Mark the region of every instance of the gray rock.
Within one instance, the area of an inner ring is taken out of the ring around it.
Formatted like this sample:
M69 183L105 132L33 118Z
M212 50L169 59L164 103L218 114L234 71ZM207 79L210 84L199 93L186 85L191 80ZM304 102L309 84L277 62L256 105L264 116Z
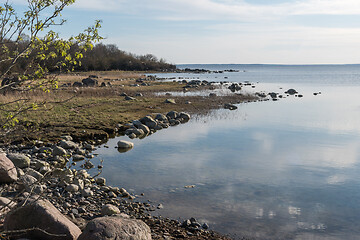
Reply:
M61 136L62 139L67 141L71 141L74 139L69 135L64 135L66 136Z
M83 190L82 189L81 193L83 197L90 197L94 195L94 193L91 189L87 188Z
M299 93L294 89L289 89L284 93L291 95L293 95Z
M95 150L95 147L93 145L89 144L85 144L84 147L85 149L91 151Z
M101 215L103 216L107 216L105 215L109 216L117 214L120 214L120 210L115 206L110 204L107 204L103 206L101 210Z
M17 167L22 168L26 168L30 167L30 162L31 162L29 157L24 154L18 153L9 153L7 156L14 164Z
M136 100L136 98L129 96L125 96L125 98L124 99L128 101L132 101Z
M33 239L52 240L76 240L81 233L81 230L73 223L58 211L49 201L45 200L39 200L35 201L33 200L28 203L24 206L13 210L6 216L4 224L4 228L8 231L27 229L40 229L44 231L34 230L30 230L24 233L21 237Z
M78 240L96 240L111 239L134 240L151 240L151 232L149 227L145 223L140 220L135 220L124 214L121 214L118 216L102 217L94 219L87 224L83 232L79 237Z
M17 172L14 163L9 159L8 159L4 153L0 153L0 183L9 183L17 180Z
M160 114L160 113L156 115L155 118L155 119L163 122L167 122L168 121L167 117L163 114Z
M36 178L30 175L24 174L26 175L21 176L19 179L21 183L24 187L27 192L29 192L34 188L38 181Z
M82 155L76 154L72 156L73 161L80 161L85 159L86 158Z
M146 135L150 134L150 130L149 127L143 124L140 124L138 127L138 129L142 130L144 133Z
M63 148L58 146L55 146L53 149L52 155L55 156L65 156L67 155L67 151Z
M224 103L224 108L227 109L232 110L236 110L238 107L232 104L227 104L229 103L225 104Z
M74 149L78 147L79 146L75 143L71 141L63 140L59 142L60 147L64 148L65 149Z
M185 122L186 120L186 122L190 120L190 114L183 112L182 111L179 115L179 118L184 119Z
M0 214L1 216L5 216L5 214L7 214L10 210L16 206L15 202L14 202L9 199L4 197L0 197Z
M26 169L26 173L25 171L26 174L31 176L34 177L39 181L44 177L42 174L35 170L31 168Z
M176 101L173 99L167 99L166 98L165 103L173 104L176 104Z
M151 129L154 129L156 127L157 123L151 116L146 116L142 118L141 117L140 122L141 122L145 125Z
M119 140L117 144L118 148L123 149L129 149L134 147L134 144L131 142L130 142L123 140Z
M65 190L71 193L75 193L79 191L79 186L75 184L68 184L70 185L66 186Z
M106 183L106 179L102 177L99 177L95 179L96 184L101 185L99 186L104 186Z
M98 85L98 80L94 79L89 77L90 78L86 78L82 80L82 84L87 87L94 87Z
M169 120L171 119L175 119L179 117L179 113L175 111L171 111L167 113L166 116Z
M74 82L72 86L75 87L83 87L83 84L80 82L76 82L78 81Z

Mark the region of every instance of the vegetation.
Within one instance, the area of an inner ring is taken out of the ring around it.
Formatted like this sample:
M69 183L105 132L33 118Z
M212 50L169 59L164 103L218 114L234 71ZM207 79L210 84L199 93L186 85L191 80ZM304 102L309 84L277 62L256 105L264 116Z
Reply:
M76 66L75 70L82 71L94 71L92 70L101 71L117 70L134 71L171 71L176 69L175 65L167 63L164 59L159 59L155 56L151 54L142 55L138 56L121 50L115 45L112 44L106 45L100 43L95 46L92 50L85 53L81 65Z

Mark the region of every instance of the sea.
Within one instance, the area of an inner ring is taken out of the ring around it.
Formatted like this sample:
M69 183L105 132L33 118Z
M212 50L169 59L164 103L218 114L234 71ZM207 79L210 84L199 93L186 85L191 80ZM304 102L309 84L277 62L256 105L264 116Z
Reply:
M98 155L93 162L103 160L103 176L111 186L123 187L139 197L135 201L151 202L155 207L160 203L163 207L152 214L182 220L193 217L201 223L207 223L211 229L238 239L245 237L252 239L360 239L360 65L264 65L230 64L199 65L179 65L178 68L207 69L211 73L160 73L155 75L168 81L195 80L226 82L252 83L237 93L274 92L284 97L275 101L262 101L236 104L237 110L218 109L205 114L193 115L188 123L159 131L143 139L132 139L135 148L125 153L119 153L115 147L118 140L129 140L125 135L109 140L107 149L101 146L95 151ZM294 89L298 92L297 96L284 93L289 89ZM224 88L225 94L235 94ZM183 97L195 93L181 93Z

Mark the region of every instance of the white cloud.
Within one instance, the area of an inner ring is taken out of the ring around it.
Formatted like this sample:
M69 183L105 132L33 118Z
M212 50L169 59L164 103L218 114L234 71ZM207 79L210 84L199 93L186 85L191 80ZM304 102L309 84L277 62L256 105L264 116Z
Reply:
M105 5L102 0L77 0L75 7L87 9L113 11L119 11L128 13L145 15L144 14L150 11L149 17L167 20L183 20L187 21L192 20L231 20L250 21L264 19L278 18L282 16L318 14L326 14L349 15L360 14L360 1L354 0L307 0L284 3L280 4L264 5L258 5L250 4L244 1L227 1L199 0L195 1L191 0L154 0L150 1L142 0L135 1L125 0L107 0ZM162 13L160 14L150 14L152 13Z

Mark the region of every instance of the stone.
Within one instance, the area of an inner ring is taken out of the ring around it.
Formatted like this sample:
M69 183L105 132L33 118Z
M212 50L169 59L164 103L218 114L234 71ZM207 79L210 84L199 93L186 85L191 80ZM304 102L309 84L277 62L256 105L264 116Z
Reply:
M82 189L81 193L83 197L90 197L94 195L94 193L91 189L87 188L83 190Z
M15 202L14 202L9 199L4 197L0 197L0 216L5 216L5 214L7 214L10 210L16 206Z
M128 215L122 214L116 216L102 217L94 219L87 224L83 232L79 237L78 240L100 240L111 239L134 240L151 240L151 232L149 227L145 223L140 220L130 219Z
M16 168L13 162L9 159L8 159L4 153L0 153L0 183L9 183L17 180L17 173Z
M171 111L167 113L166 116L169 120L171 119L175 119L179 117L179 113L175 111Z
M81 233L81 230L73 223L63 215L47 200L34 200L34 199L23 206L15 209L8 214L7 215L4 222L4 227L6 231L20 230L25 229L34 229L18 235L18 239L22 237L33 239L52 240L76 240ZM41 229L42 231L36 230Z
M69 135L65 135L60 137L62 138L62 139L67 141L71 141L74 139Z
M150 116L146 116L142 118L141 117L140 122L141 122L145 125L151 129L153 129L157 126L157 122Z
M60 147L64 148L65 149L74 149L78 147L78 145L72 141L64 140L63 140L59 142Z
M149 127L143 124L139 124L141 125L137 126L138 128L139 129L143 131L145 135L151 134L149 133L151 132L149 128Z
M106 179L102 177L99 177L95 179L96 184L102 186L104 186L106 183Z
M79 186L75 184L68 184L70 185L66 186L65 190L71 193L75 193L79 191Z
M293 95L299 93L294 89L289 89L284 93L291 95Z
M19 179L21 183L24 187L27 192L30 192L35 186L38 181L36 178L30 175L24 174L26 175L21 176Z
M128 101L132 101L136 100L136 98L129 96L125 96L125 98L124 99Z
M55 156L65 156L67 155L67 151L63 148L58 146L55 146L53 149L52 155Z
M85 159L85 157L84 156L79 154L76 154L72 156L73 161L80 161Z
M7 156L14 164L17 167L22 168L26 168L30 167L30 162L31 162L29 157L24 154L18 153L9 153Z
M101 210L101 215L103 216L107 215L109 216L117 214L120 214L120 210L115 206L111 204L107 204L103 206Z
M98 80L94 79L90 77L88 78L86 78L82 80L83 85L87 87L94 87L98 85Z
M134 144L131 142L123 140L119 140L117 144L118 148L123 149L129 149L134 147Z
M184 112L180 112L179 117L180 118L185 120L183 121L187 121L186 122L190 120L190 114Z
M42 174L35 170L31 168L27 168L29 169L26 169L26 174L31 176L34 177L39 181L44 177Z
M156 115L155 118L155 119L163 122L167 122L168 121L167 117L163 114L160 114L160 113Z
M238 107L232 104L227 104L229 103L225 104L224 103L224 108L227 109L232 110L236 110Z
M75 87L83 87L83 84L80 82L74 82L72 86Z
M95 150L95 147L93 145L89 144L85 144L84 147L85 149L91 151Z
M165 103L173 104L176 104L176 101L173 99L167 99L166 98Z

